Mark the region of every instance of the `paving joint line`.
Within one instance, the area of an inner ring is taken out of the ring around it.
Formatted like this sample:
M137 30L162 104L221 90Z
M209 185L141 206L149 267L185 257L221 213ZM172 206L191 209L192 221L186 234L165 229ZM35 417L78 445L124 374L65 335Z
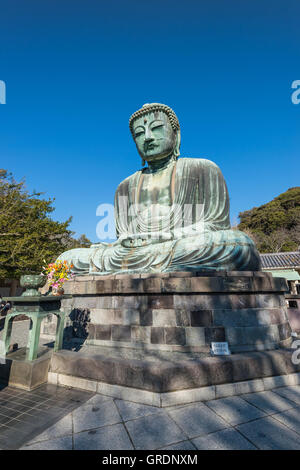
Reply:
M130 441L132 445L134 450L136 450L136 448L132 439L126 425L125 421L124 421L120 411L117 405L117 403L115 403L115 400L117 399L113 399L113 401L116 407L123 424L125 431L127 434Z

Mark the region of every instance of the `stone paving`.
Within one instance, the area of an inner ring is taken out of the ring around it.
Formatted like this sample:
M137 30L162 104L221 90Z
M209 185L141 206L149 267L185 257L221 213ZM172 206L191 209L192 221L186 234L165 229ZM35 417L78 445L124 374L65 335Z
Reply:
M247 394L205 402L200 402L163 408L139 404L92 393L50 385L45 385L32 392L24 392L7 387L0 391L0 447L5 448L14 448L48 450L131 450L135 449L162 450L213 450L223 449L240 450L271 449L300 450L300 385L278 388L271 391ZM17 397L21 414L17 415L11 403L16 403ZM24 410L25 399L32 410ZM19 429L16 441L15 429ZM27 415L32 417L25 420ZM13 420L14 427L10 426ZM46 399L41 401L38 397ZM48 425L45 420L47 415Z
M161 408L111 398L103 395L47 384L31 392L0 386L0 449L51 450L131 450L135 449L162 450L212 450L225 449L236 450L267 449L300 450L300 385L277 388L270 391L251 393L204 402ZM15 327L15 340L22 346L26 344L28 334L24 330L25 321Z
M0 385L0 450L13 449L17 449L46 430L54 425L58 427L62 419L67 419L71 412L82 405L94 395L92 393L79 390L69 390L65 388L46 384L31 392Z

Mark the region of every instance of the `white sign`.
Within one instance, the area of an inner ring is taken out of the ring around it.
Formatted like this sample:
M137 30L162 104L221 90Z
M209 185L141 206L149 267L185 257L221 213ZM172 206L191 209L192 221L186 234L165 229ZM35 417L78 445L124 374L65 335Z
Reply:
M211 354L214 355L230 355L229 347L227 342L212 342L211 345Z

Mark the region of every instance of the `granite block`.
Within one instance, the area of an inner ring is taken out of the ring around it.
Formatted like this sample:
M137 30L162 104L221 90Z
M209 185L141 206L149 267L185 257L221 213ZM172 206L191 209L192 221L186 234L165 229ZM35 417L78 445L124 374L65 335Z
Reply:
M222 327L206 327L205 330L205 342L206 344L210 344L212 342L223 342L226 340L225 333L225 329Z
M127 309L123 309L123 325L139 325L140 323L140 313L138 309L128 308Z
M153 319L152 310L148 309L149 308L142 307L140 310L139 315L140 313L140 318L139 322L141 326L152 326L153 322Z
M194 278L190 278L190 291L193 292L222 292L224 291L223 286L223 279L220 277L198 277Z
M236 310L224 309L214 310L213 313L214 324L227 327L256 327L262 325L268 325L271 323L270 312L266 309L262 309L250 308L248 309L242 309Z
M124 311L121 309L117 309L111 308L113 309L92 309L90 312L90 318L92 323L106 325L120 325L124 324Z
M178 278L180 277L176 278L162 279L161 290L161 292L169 293L184 292L190 292L191 290L191 279L193 278Z
M185 309L176 309L175 313L176 319L176 326L191 326L191 317L190 312Z
M279 337L280 341L282 341L290 337L291 335L291 328L289 323L287 322L285 323L279 324L278 327Z
M88 339L95 339L95 329L96 325L92 323L89 323L88 328Z
M212 326L213 320L212 314L212 310L194 310L190 312L191 320L191 326L201 327L205 327Z
M143 279L143 292L148 293L157 293L164 292L163 287L163 281L166 279L163 279L155 277L156 278L153 278Z
M204 346L205 344L205 328L203 327L189 327L185 329L186 337L186 344L189 346Z
M152 311L153 321L153 326L155 327L172 326L176 326L176 319L175 310L173 309L155 309Z
M165 342L165 331L163 327L152 327L151 330L151 343L154 344L164 344Z
M112 340L115 341L119 341L130 342L131 340L131 328L130 326L126 326L112 325Z
M279 341L279 336L278 329L277 325L270 325L268 326L246 327L230 327L226 328L226 337L229 344L234 346L239 345L253 345L255 346L260 344L269 343L271 344Z
M166 344L172 344L185 345L186 343L186 339L185 328L177 327L165 327L165 340Z
M172 309L174 306L174 300L173 295L169 295L165 294L166 295L148 295L148 307L151 309Z
M239 275L241 276L229 277L225 277L221 280L223 281L222 290L228 292L241 292L245 291L249 292L253 290L252 286L253 284L253 278L251 277L243 276Z
M95 325L95 334L94 339L101 340L111 340L112 330L112 329L111 325Z
M136 342L149 343L151 342L151 328L148 326L132 326L132 341Z
M115 297L113 296L98 296L100 297L96 297L95 308L98 309L111 309L116 307L116 305L114 303Z
M286 323L288 319L287 311L286 307L281 307L279 308L271 308L268 310L270 315L270 322L273 324L277 324Z
M257 294L255 295L256 299L256 304L257 308L274 308L282 306L282 304L281 300L282 296L279 295L274 293L275 294Z
M78 296L74 298L74 308L83 309L95 309L96 307L96 297ZM80 286L84 284L80 283Z
M248 352L237 354L231 356L231 361L233 377L233 381L236 382L259 378L281 375L285 375L287 372L287 363L286 358L282 351L266 351L264 352Z

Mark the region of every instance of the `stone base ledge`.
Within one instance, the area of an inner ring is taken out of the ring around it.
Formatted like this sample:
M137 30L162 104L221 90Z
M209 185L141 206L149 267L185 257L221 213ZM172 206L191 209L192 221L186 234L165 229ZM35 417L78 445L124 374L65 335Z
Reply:
M134 349L152 352L157 351L192 352L201 352L206 354L210 352L210 345L196 346L187 346L164 344L149 344L141 342L128 342L118 341L117 346L116 343L117 342L93 339L87 339L85 342L86 345L95 346L115 347L122 348ZM274 344L268 349L273 349L277 346Z
M240 395L247 393L256 392L267 391L286 386L296 385L300 385L300 373L296 373L265 378L210 386L163 393L158 393L134 388L108 384L101 382L53 372L48 372L48 383L74 388L86 390L104 395L137 403L160 407L165 407L205 401L221 398Z
M274 278L270 273L262 272L212 272L208 273L202 272L191 272L177 271L179 272L144 274L128 274L104 276L77 276L72 280L65 282L64 289L66 294L70 294L74 296L116 294L120 295L129 294L146 294L157 293L161 294L180 293L217 293L244 292L248 293L269 292L288 292L288 287L285 278Z
M109 350L104 354L76 351L62 350L53 354L51 359L50 372L65 376L76 377L78 381L86 380L92 383L104 383L108 386L116 386L129 387L148 392L163 393L176 392L213 386L223 386L224 384L241 382L278 376L288 375L300 372L300 364L292 364L293 349L280 349L272 351L237 353L229 356L210 357L197 357L191 353L179 358L160 358L158 354L153 359L147 359L147 354L139 359L133 358L113 357L114 350Z
M155 351L169 351L190 353L197 352L209 354L210 352L210 345L196 346L188 346L157 344L148 344L140 342L125 342L119 341L117 344L118 348L122 348L135 349L152 352ZM284 340L277 343L273 342L268 342L256 345L256 351L265 351L278 349L278 347L287 348L291 347L292 342L292 338L288 338L287 340ZM112 341L98 340L91 339L87 339L85 342L86 345L95 346L116 347L116 343ZM252 352L254 348L253 349L253 345L237 345L239 346L230 345L230 350L232 353L239 352Z

